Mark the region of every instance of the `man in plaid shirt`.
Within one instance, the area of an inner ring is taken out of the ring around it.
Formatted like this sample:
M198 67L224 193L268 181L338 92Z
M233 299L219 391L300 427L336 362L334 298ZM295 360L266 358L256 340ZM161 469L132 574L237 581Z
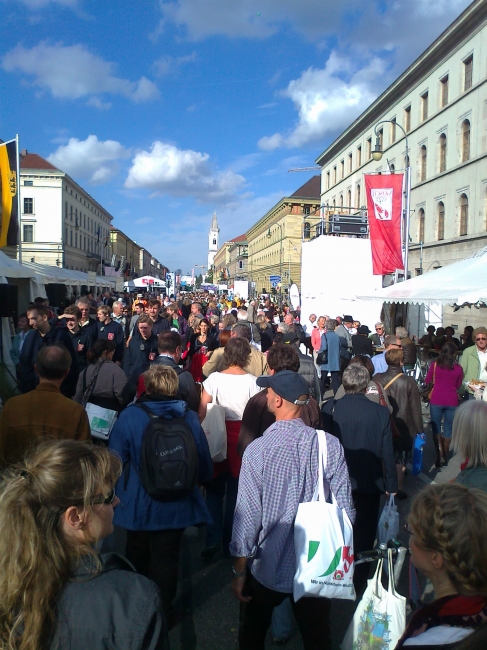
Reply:
M318 443L316 431L304 424L300 417L300 411L309 399L309 384L296 372L285 370L270 376L262 376L257 379L258 385L268 388L268 408L276 416L276 422L247 448L243 457L230 551L235 558L232 587L234 593L241 602L239 641L239 650L264 650L266 633L270 625L273 609L290 596L294 612L303 640L305 650L325 650L332 647L329 616L330 600L323 598L302 598L296 603L292 600L293 580L296 569L294 542L294 522L299 503L311 501L318 478ZM352 523L355 518L350 481L342 447L336 438L327 433L327 457L325 495L332 491L340 507L345 509Z

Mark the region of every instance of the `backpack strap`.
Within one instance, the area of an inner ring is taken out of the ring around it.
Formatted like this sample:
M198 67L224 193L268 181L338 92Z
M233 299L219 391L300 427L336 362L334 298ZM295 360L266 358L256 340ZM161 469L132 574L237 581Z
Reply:
M385 391L403 374L399 373L394 377L383 387L384 391Z
M160 417L158 416L152 412L152 410L147 407L142 403L138 401L133 405L141 409L152 419L157 419Z

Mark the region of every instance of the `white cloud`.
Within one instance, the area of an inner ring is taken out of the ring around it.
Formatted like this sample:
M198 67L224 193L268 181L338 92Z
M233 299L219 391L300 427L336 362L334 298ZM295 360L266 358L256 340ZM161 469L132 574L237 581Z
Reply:
M34 77L33 85L43 88L48 88L54 97L66 99L77 99L88 97L90 104L103 108L108 107L97 96L101 94L122 95L137 103L157 98L159 92L155 84L144 77L135 82L119 77L115 75L115 65L92 53L83 45L64 46L60 44L51 45L44 41L29 50L20 45L9 52L2 58L2 68L8 72L19 71Z
M51 4L55 4L64 7L73 8L77 8L79 4L79 0L17 0L17 2L21 3L27 6L28 8L36 10L37 9L42 9Z
M183 66L193 62L196 60L196 51L191 54L175 57L168 55L163 56L154 62L153 68L157 76L162 76L174 73L178 71Z
M166 193L177 197L191 196L202 202L223 202L231 200L244 185L246 179L230 170L220 171L213 171L209 163L209 154L197 152L192 150L182 150L170 144L155 141L149 151L140 151L134 157L124 186L129 189L144 188L152 190L158 194Z
M90 135L83 142L76 138L70 138L67 144L60 147L48 157L49 161L60 169L68 173L74 178L86 179L89 183L96 184L104 183L111 179L119 170L119 161L128 157L131 153L118 142L113 140L99 141L96 135Z
M386 66L382 59L375 57L362 69L353 72L351 60L340 57L333 51L324 68L320 69L310 68L302 73L301 77L290 82L287 88L281 94L293 101L299 114L299 119L294 129L288 134L277 133L263 138L259 141L259 147L264 150L273 150L280 147L298 147L311 143L315 143L326 135L337 131L347 126L376 98L378 86L382 81Z

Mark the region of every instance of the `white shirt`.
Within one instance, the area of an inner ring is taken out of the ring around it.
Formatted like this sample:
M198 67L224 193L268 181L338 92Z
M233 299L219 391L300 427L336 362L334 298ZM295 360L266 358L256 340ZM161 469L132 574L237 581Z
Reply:
M477 347L477 352L480 364L480 369L479 380L482 381L486 381L487 383L487 371L486 367L487 363L487 350L484 352L480 351Z
M225 408L225 419L228 420L238 421L242 419L243 413L249 399L254 395L258 393L261 389L256 383L256 377L247 373L243 375L235 375L219 372L214 372L203 382L203 386L207 393L212 396L213 402L222 406Z

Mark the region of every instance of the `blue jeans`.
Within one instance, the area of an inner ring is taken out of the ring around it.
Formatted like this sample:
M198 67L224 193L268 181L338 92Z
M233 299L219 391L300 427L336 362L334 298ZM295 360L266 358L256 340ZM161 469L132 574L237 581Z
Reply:
M451 439L452 433L452 424L457 406L442 406L430 404L430 412L432 429L433 435L441 435L446 438ZM441 431L441 424L443 418L443 434Z
M293 630L294 616L291 602L289 598L286 598L281 604L275 607L272 614L271 627L271 634L274 639L283 640L290 636Z
M224 554L228 553L230 543L232 534L233 520L237 498L238 488L238 478L233 478L229 472L223 472L209 482L206 486L206 504L213 520L213 524L207 525L206 546L222 545ZM223 510L224 499L225 501L225 513Z

